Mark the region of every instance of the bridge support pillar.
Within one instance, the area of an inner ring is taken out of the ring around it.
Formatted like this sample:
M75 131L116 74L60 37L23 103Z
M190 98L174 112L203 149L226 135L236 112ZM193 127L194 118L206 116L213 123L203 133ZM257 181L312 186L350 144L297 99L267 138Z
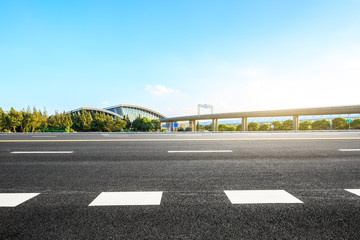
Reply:
M170 132L176 132L177 130L178 129L174 126L175 122L170 122Z
M218 131L218 119L213 119L212 122L212 130L213 132Z
M297 115L295 116L293 116L293 130L298 131L299 129L299 116Z
M247 117L243 117L242 120L241 132L242 131L248 131L248 118Z
M174 122L170 122L170 132L174 132Z
M196 132L196 120L191 120L190 123L191 127L191 131L194 132Z

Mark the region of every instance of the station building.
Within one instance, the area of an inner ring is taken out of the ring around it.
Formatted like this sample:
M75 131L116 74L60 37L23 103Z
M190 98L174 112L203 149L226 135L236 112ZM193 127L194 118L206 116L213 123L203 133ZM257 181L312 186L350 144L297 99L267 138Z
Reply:
M85 110L92 113L103 113L107 115L109 115L115 118L122 119L127 116L129 116L131 122L133 122L139 115L142 117L146 117L151 120L156 119L162 118L166 118L166 116L151 109L139 106L126 104L122 104L110 107L109 107L102 109L100 108L84 107L69 111L73 113L80 112L83 110Z

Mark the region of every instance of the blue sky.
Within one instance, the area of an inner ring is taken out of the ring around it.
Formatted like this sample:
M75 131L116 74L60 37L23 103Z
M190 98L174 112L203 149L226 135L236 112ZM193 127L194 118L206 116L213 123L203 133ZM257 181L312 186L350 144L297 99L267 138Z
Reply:
M169 116L195 114L199 103L213 104L216 112L360 104L360 0L334 1L330 0L294 1L283 0L269 1L199 1L99 1L8 1L0 0L0 107L7 111L12 107L19 109L35 106L42 109L45 105L51 115L55 110L66 111L84 106L93 107L105 107L124 103L138 105L150 108Z

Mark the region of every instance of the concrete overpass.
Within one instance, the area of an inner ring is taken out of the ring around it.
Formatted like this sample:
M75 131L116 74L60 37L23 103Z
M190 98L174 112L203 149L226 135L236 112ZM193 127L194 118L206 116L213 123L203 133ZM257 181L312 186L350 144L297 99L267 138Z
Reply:
M196 131L196 120L212 120L213 131L218 131L218 120L221 119L242 118L242 131L248 131L248 118L267 117L272 117L293 116L293 130L299 130L299 116L312 115L320 115L343 114L349 114L360 113L360 105L353 105L351 106L337 106L331 107L309 108L288 109L278 110L255 111L247 112L238 112L222 113L212 114L196 115L184 116L165 118L160 118L160 122L170 122L172 127L171 128L173 131L173 123L180 121L189 121L192 131Z

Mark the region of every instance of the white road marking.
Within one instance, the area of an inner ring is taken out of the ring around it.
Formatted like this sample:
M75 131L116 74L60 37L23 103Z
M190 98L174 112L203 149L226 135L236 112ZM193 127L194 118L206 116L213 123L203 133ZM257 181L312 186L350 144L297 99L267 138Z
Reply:
M70 154L74 152L75 151L14 151L9 153L13 154Z
M41 193L0 193L0 207L15 207L24 202L40 194Z
M343 133L338 132L334 132L332 133L316 133L319 135L339 135Z
M339 151L360 151L360 149L339 149Z
M109 136L109 134L100 134L103 136Z
M103 192L88 205L91 206L120 206L141 205L160 205L161 200L163 192L152 192L148 191L150 192Z
M58 137L56 136L31 136L34 137Z
M275 203L303 203L303 202L296 198L294 196L283 190L227 190L229 191L224 191L227 196L233 205L234 204L254 204Z
M168 153L230 153L233 151L231 150L186 150L182 151L168 151Z
M344 189L347 191L357 195L360 196L360 189Z
M191 134L175 134L175 136L179 136L190 137L194 137L205 136L207 135L201 134L193 134L195 135Z

